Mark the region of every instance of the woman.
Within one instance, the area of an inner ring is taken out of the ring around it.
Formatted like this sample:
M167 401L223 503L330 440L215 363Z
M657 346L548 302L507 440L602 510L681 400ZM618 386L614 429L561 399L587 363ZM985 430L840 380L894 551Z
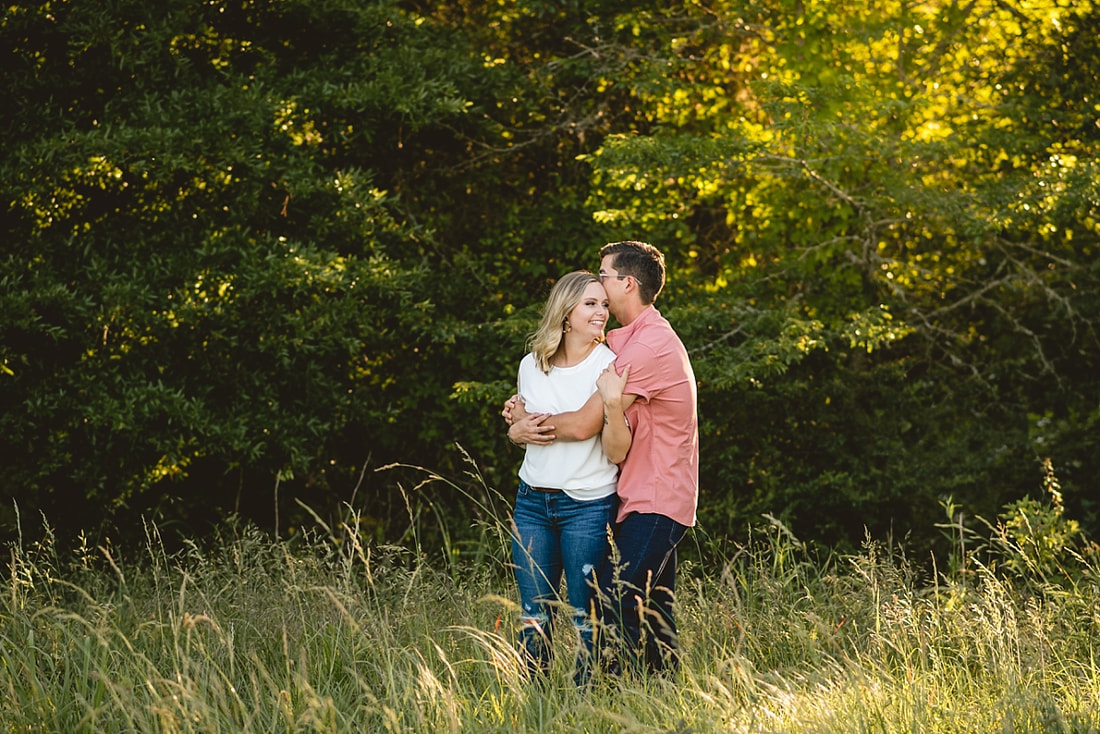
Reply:
M556 436L548 422L549 415L580 410L596 392L596 380L616 355L602 342L609 312L606 293L597 276L584 270L564 275L554 286L543 309L540 324L530 341L530 352L522 359L518 372L518 399L523 403L509 429L509 439L525 446L514 514L512 550L518 588L521 595L520 646L532 676L549 671L554 607L559 606L558 590L563 573L567 584L568 604L579 639L575 678L579 685L587 680L593 633L592 623L595 576L608 551L607 528L614 520L617 507L616 484L618 469L603 453L599 434L600 418L575 434Z

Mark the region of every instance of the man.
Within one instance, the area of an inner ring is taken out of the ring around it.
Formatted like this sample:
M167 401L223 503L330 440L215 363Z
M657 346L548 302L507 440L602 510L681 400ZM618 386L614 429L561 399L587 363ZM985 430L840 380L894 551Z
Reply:
M614 563L607 563L599 578L605 627L616 629L626 663L645 666L650 672L673 671L678 667L678 642L673 610L678 545L697 518L699 452L696 383L687 352L674 330L653 305L665 282L664 254L648 243L626 241L608 244L601 249L600 277L607 292L610 312L622 326L607 333L607 343L616 353L620 375L611 367L598 379L599 397L574 413L534 417L524 414L522 404L511 400L504 410L510 421L523 421L528 429L519 436L523 441L542 442L595 434L592 425L601 407L603 413L602 444L611 461L620 464L618 491L620 503L614 535Z

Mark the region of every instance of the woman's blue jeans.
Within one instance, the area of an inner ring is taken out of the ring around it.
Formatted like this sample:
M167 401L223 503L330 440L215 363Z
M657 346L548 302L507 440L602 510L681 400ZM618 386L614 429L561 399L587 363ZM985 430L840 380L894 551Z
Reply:
M513 561L521 602L520 647L531 673L548 673L550 663L554 608L564 606L558 592L563 575L567 589L568 610L579 637L576 677L579 682L587 679L593 641L594 602L597 573L607 556L609 526L614 523L618 497L614 494L597 500L579 501L560 491L552 492L539 491L520 481L515 505L512 544Z

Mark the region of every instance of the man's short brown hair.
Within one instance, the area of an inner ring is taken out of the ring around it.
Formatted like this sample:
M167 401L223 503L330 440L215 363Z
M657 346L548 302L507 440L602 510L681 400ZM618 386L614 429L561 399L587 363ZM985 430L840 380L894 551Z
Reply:
M607 244L600 249L600 259L611 254L613 265L619 274L632 276L638 282L641 299L646 304L652 304L663 288L665 281L665 260L663 254L655 247L647 243L638 241L622 241Z

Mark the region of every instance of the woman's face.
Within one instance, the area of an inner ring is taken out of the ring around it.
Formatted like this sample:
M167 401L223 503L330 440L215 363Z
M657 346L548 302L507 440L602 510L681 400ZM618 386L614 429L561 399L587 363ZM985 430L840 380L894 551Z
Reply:
M574 332L595 339L602 337L608 318L608 303L607 294L603 286L598 282L591 282L585 288L581 300L569 314L568 321Z

